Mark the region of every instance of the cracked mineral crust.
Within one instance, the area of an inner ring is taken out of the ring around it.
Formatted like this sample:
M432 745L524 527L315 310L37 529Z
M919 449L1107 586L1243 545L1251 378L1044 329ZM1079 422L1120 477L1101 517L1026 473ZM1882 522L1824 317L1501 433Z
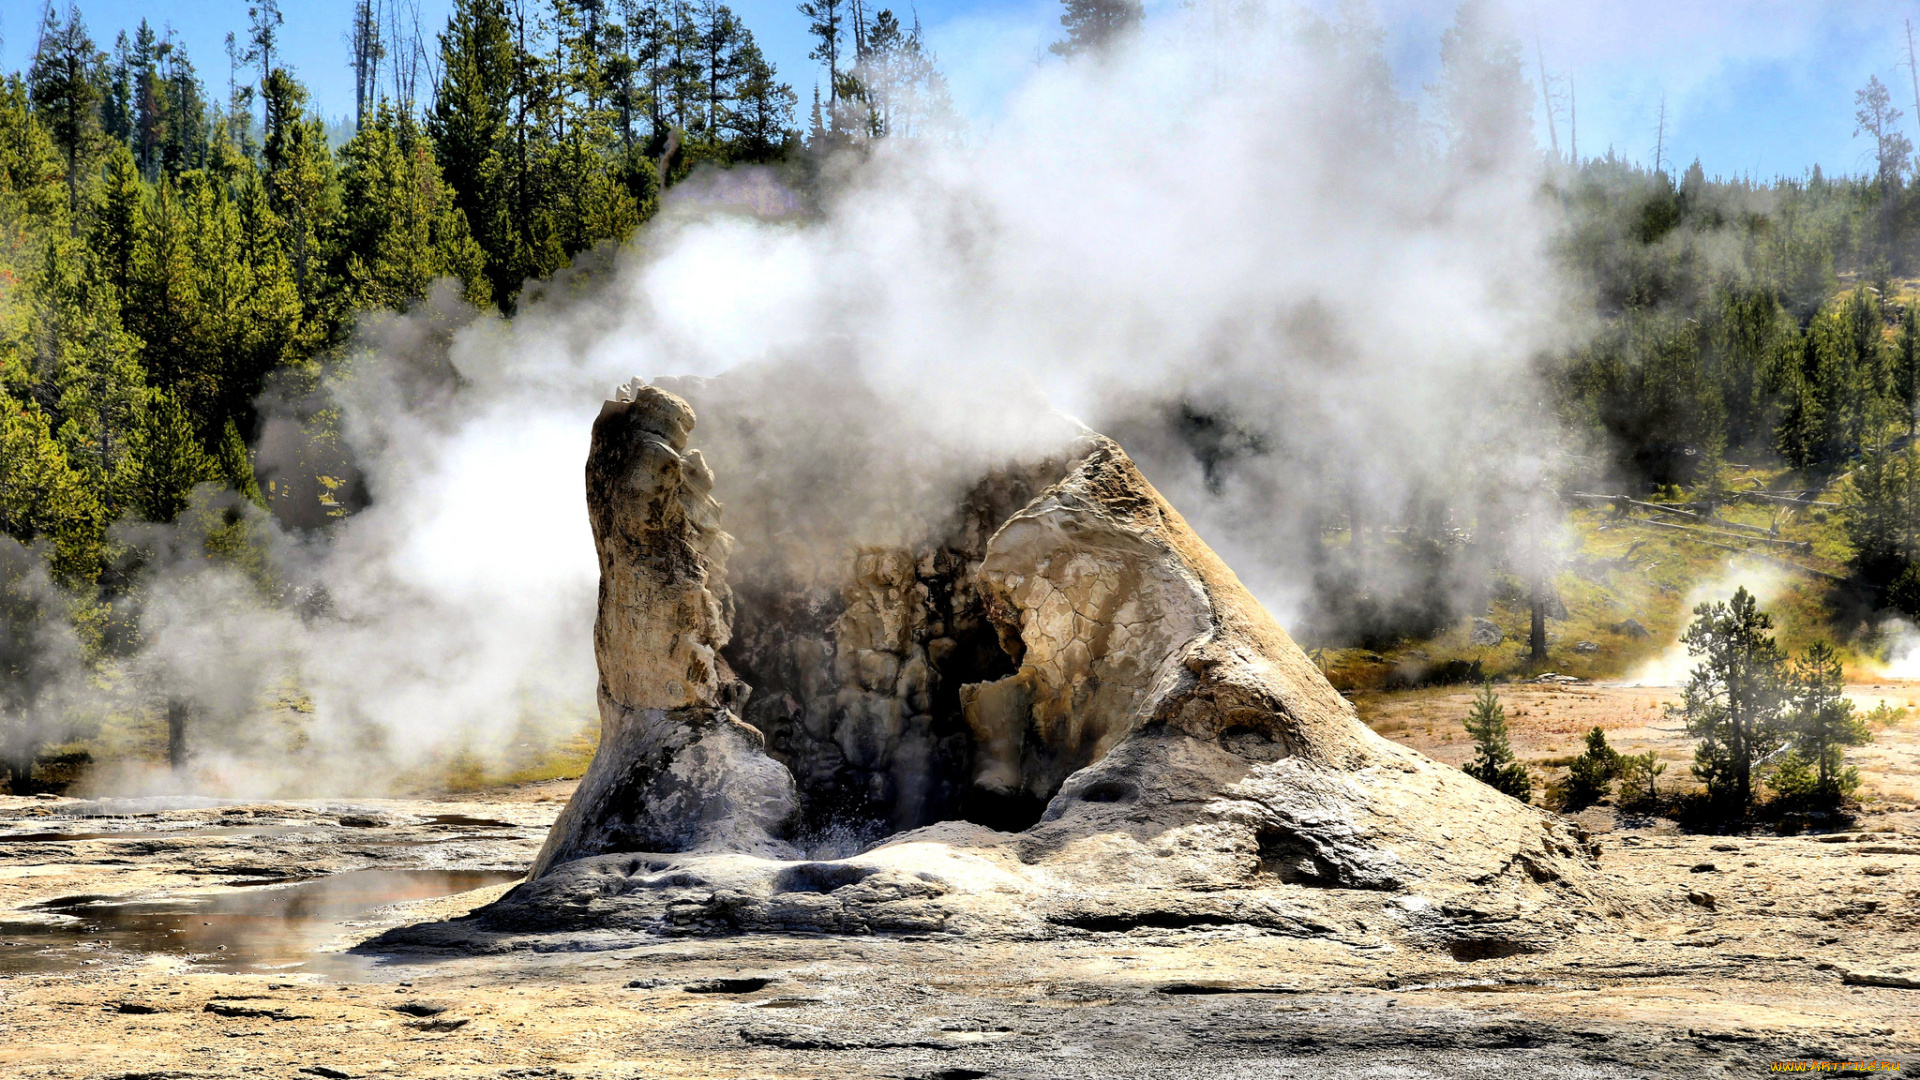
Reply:
M774 427L734 382L671 384L721 416L711 449L720 468L772 470L729 516L747 529L740 546L721 529L714 471L689 443L694 408L662 387L630 384L596 421L586 483L602 574L596 637L604 737L589 772L544 846L529 881L478 917L493 930L621 928L670 933L911 930L1024 935L1148 926L1245 925L1309 937L1374 932L1481 956L1539 950L1580 921L1620 910L1583 837L1573 826L1376 735L1113 441L1074 426L1053 455L988 469L956 487L951 509L885 535L818 540L834 516L832 492L778 472L800 466L764 445Z

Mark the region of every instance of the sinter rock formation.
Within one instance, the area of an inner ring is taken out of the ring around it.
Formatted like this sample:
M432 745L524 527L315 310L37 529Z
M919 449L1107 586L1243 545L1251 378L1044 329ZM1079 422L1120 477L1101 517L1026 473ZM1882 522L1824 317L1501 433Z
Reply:
M672 933L781 929L1039 934L1155 925L1247 924L1289 934L1337 935L1371 927L1472 957L1538 949L1578 923L1619 912L1584 837L1572 826L1376 735L1113 441L1078 428L1054 458L987 471L962 490L953 513L891 543L849 544L828 553L802 541L817 497L730 509L765 549L755 559L720 528L714 473L688 441L695 413L682 397L635 380L597 419L586 480L602 575L597 633L603 739L591 769L543 848L529 881L479 917L488 930L627 928ZM766 426L720 427L718 462L749 462ZM723 387L691 381L673 384L698 400L726 400Z

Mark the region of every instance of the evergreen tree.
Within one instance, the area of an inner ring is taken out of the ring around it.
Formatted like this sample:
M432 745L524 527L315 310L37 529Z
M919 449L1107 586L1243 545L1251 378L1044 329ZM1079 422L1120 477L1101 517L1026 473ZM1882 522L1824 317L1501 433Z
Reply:
M1569 806L1575 807L1587 805L1609 794L1614 780L1622 774L1625 759L1607 743L1603 729L1595 725L1586 735L1586 749L1570 765L1566 792Z
M516 62L504 5L498 0L457 0L446 31L440 35L442 73L428 127L438 163L471 232L485 254L493 301L505 308L522 280L513 276L510 254L510 215L505 178L509 107L513 93Z
M1832 801L1850 793L1858 784L1858 771L1845 765L1843 748L1871 741L1872 733L1844 693L1844 679L1841 665L1830 643L1817 640L1793 666L1791 681L1792 692L1783 724L1792 742L1792 753L1811 767L1812 782L1805 792L1790 790L1797 785L1776 783L1776 788L1785 787L1782 794L1809 794ZM1783 769L1789 775L1799 770Z
M129 285L123 301L124 324L142 343L142 361L152 385L205 402L210 390L202 361L207 342L195 256L192 225L177 184L163 176L143 212L144 223L135 248Z
M301 302L312 312L323 289L321 244L338 210L333 157L327 145L324 122L306 112L307 92L283 67L270 70L263 89L267 120L263 162L270 205L283 224L286 248Z
M1857 123L1854 136L1867 135L1874 141L1875 179L1880 192L1883 240L1891 253L1893 238L1894 195L1900 190L1914 147L1901 131L1898 123L1903 113L1892 106L1890 90L1871 74L1868 84L1856 93Z
M131 146L135 137L134 101L135 63L132 43L123 29L117 34L112 54L106 70L103 96L100 106L100 121L103 132L109 140Z
M774 66L765 60L758 47L749 38L740 51L738 60L741 73L733 106L722 113L721 135L730 142L732 159L745 162L767 162L781 157L796 138L792 128L797 97L791 87L777 81Z
M313 368L313 355L330 337L326 322L307 317L283 243L284 225L272 211L264 180L250 168L242 173L236 188L204 175L188 177L187 203L197 241L193 255L197 299L203 316L205 350L199 354L206 396L193 400L198 429L211 448L230 422L254 431L254 405L274 372L292 373Z
M700 64L705 80L703 129L710 140L718 140L723 124L723 116L729 111L739 79L744 73L744 48L751 45L751 36L737 17L724 5L711 0L702 0L698 12L697 39L700 51Z
M1440 80L1433 88L1454 161L1470 173L1487 174L1515 167L1525 161L1534 149L1532 131L1533 93L1523 74L1519 41L1491 0L1463 0L1450 27L1442 35Z
M82 473L72 467L40 407L0 394L0 472L8 481L0 486L0 531L24 544L43 537L52 539L53 551L50 561L54 575L67 584L91 583L101 570L107 514Z
M104 143L99 107L105 94L106 56L93 42L76 7L70 3L63 20L49 4L40 34L40 42L27 76L33 103L65 161L69 230L77 230L81 206L81 178Z
M119 481L124 499L147 521L170 522L189 505L191 493L197 484L219 478L218 468L206 452L188 412L172 394L163 390L152 393L142 403L130 438L131 450Z
M1467 774L1522 802L1531 800L1532 780L1525 766L1515 760L1510 745L1504 709L1489 682L1483 684L1464 723L1467 731L1476 744L1476 758L1462 768Z
M345 303L354 308L383 307L401 310L423 295L437 276L456 276L474 301L486 304L491 296L484 277L484 258L439 171L424 133L413 119L384 105L370 116L357 135L340 150L342 213L332 245L336 261L331 273L346 289Z
M1641 754L1621 757L1621 775L1623 803L1650 806L1656 805L1658 800L1657 777L1666 771L1666 765L1659 762L1655 751L1649 750Z
M1916 419L1920 417L1920 304L1908 303L1902 315L1899 333L1892 352L1892 370L1893 394L1898 419L1904 420L1909 436L1916 434Z
M1920 475L1912 448L1901 451L1871 452L1854 472L1841 511L1841 524L1853 552L1852 565L1859 578L1871 586L1884 587L1895 584L1920 555ZM1919 594L1912 601L1920 602Z
M827 65L829 92L829 112L837 99L840 75L840 59L846 14L843 0L802 0L796 10L808 20L808 32L816 43L808 56Z
M1087 53L1099 53L1114 46L1139 28L1144 20L1144 7L1140 0L1062 0L1063 11L1058 22L1067 31L1064 38L1049 45L1049 53L1069 59Z
M908 137L953 123L952 105L946 81L923 46L918 25L907 31L889 9L879 11L867 30L865 48L857 72L870 113L866 127L875 137Z
M1703 603L1695 609L1695 619L1681 637L1690 655L1702 661L1691 674L1678 712L1684 717L1689 734L1700 740L1692 770L1724 808L1743 815L1752 803L1752 774L1755 763L1779 745L1779 712L1785 689L1784 658L1771 634L1772 621L1742 586L1728 602Z
M131 151L122 144L114 148L105 161L102 198L94 220L90 246L105 278L123 299L131 284L135 254L144 225L143 205L147 195Z
M42 323L49 396L53 402L50 420L71 468L80 474L94 501L111 517L120 509L111 482L127 454L126 438L137 404L145 391L145 376L138 359L139 342L122 328L116 290L100 276L97 264L73 265L56 261L35 291Z

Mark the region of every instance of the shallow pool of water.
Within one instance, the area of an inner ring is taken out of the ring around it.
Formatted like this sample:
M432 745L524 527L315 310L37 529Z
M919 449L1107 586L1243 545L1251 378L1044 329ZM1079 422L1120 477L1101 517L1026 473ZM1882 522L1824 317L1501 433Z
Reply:
M40 905L39 910L64 917L55 922L0 921L0 974L79 970L94 964L136 961L149 954L182 957L195 966L217 971L314 970L353 963L335 954L317 954L317 950L344 932L342 922L384 905L455 894L520 879L520 873L482 870L360 870L302 882L170 898L134 900L89 896L63 898Z

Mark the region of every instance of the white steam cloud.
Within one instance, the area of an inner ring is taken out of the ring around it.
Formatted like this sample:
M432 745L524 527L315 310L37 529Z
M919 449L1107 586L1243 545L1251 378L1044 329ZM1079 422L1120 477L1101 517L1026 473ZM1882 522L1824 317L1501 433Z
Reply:
M1321 507L1343 505L1370 529L1496 537L1516 519L1497 492L1543 474L1557 436L1529 374L1534 357L1565 344L1564 301L1547 249L1554 218L1538 198L1538 161L1526 129L1531 90L1458 73L1438 114L1454 123L1451 141L1434 136L1396 95L1372 28L1270 9L1233 21L1224 41L1187 24L1158 27L1120 54L1035 68L993 128L956 139L874 144L821 193L818 215L770 219L701 202L697 180L630 244L536 289L513 322L474 316L441 292L414 314L373 323L335 397L371 502L318 541L280 537L268 558L311 604L256 604L239 573L181 558L156 575L145 661L241 731L248 702L295 685L311 698L304 745L293 757L262 763L244 740L196 744L203 761L233 751L219 782L271 793L368 791L431 754L507 747L530 714L591 710L595 679L590 636L597 575L580 480L592 419L614 385L632 376L806 369L844 390L823 411L863 403L862 455L829 467L884 472L1053 449L1006 403L1034 395L1122 439L1155 481L1284 622L1319 620ZM1422 579L1456 603L1483 576L1380 559L1348 568L1386 597ZM852 446L824 437L818 455Z

